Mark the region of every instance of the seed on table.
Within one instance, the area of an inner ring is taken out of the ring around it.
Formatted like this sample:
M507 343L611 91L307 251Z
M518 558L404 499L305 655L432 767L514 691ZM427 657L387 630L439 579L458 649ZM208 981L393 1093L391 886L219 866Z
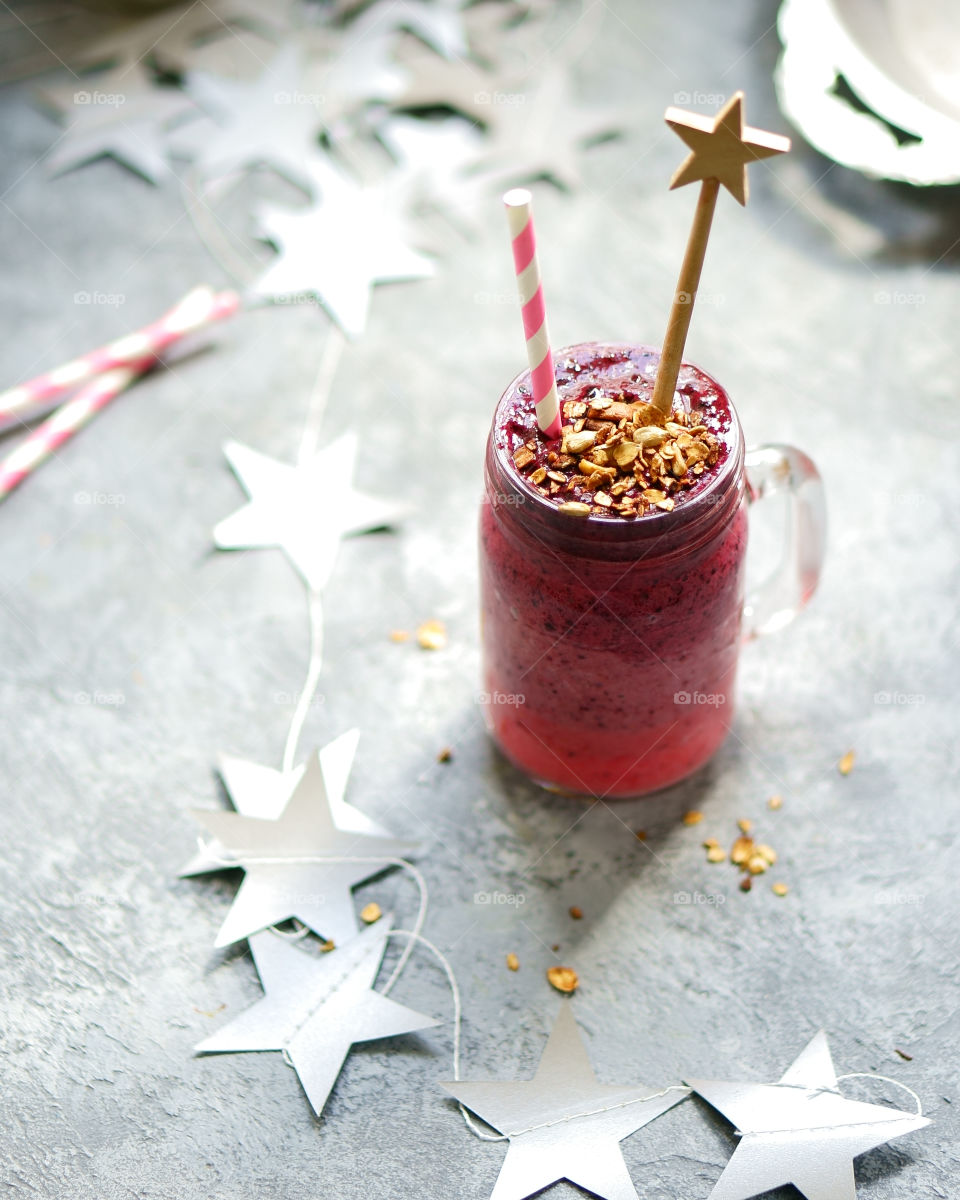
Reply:
M703 818L703 813L696 810L690 810L684 814L682 820L684 824L690 826L695 825L701 822Z
M778 896L782 897L787 895L789 890L786 884L778 882L773 884L771 890Z
M506 964L509 970L515 972L519 970L520 963L518 957L515 953L511 952L506 955Z
M574 968L563 966L554 966L547 969L547 979L554 988L562 993L569 994L576 990L579 985L579 978Z

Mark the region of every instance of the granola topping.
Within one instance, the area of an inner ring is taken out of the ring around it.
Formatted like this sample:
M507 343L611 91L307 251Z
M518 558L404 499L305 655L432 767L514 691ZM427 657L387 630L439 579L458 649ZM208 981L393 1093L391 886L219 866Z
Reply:
M573 392L575 398L561 398L562 434L560 441L548 442L535 431L512 449L513 463L520 474L541 494L555 501L559 510L572 516L597 515L632 519L650 512L673 510L679 497L720 460L721 441L705 422L705 413L676 404L669 418L640 397L649 391L649 382L638 378L629 388L618 389L614 394L597 387Z

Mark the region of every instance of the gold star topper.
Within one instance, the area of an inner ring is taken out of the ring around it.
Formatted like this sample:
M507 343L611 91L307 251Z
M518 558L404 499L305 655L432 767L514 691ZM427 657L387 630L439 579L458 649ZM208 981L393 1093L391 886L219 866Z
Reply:
M722 184L744 206L748 195L747 164L786 152L791 148L788 138L745 126L743 120L743 92L736 92L713 119L675 108L666 110L665 120L692 151L671 178L671 189L700 180L701 190L671 311L670 321L661 354L652 402L665 416L671 414L674 395L719 189Z
M670 183L671 190L692 182L716 179L744 206L748 197L747 164L789 151L791 142L788 138L743 125L743 92L736 92L713 119L673 107L666 109L665 121L690 148L691 152L674 174Z

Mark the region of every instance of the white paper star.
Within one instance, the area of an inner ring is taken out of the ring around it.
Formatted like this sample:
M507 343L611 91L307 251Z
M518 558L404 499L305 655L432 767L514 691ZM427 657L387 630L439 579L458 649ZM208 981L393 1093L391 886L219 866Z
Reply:
M325 127L334 141L350 132L344 121L372 101L387 103L397 99L408 83L408 72L396 62L391 53L392 31L389 25L373 20L365 13L344 31L324 27L305 30L301 38L306 57L305 87L322 98L322 111Z
M475 178L466 177L465 171L476 163L482 151L483 136L473 124L456 116L440 121L427 121L399 115L390 119L379 128L378 135L399 165L393 185L404 190L409 207L420 205L449 214L454 223L466 232L480 225L482 208L489 208L488 199Z
M110 156L152 183L159 183L170 171L164 147L165 131L177 120L192 112L194 107L189 98L176 88L158 85L140 64L81 77L72 84L45 88L39 93L42 99L66 118L65 130L44 160L45 169L53 176L105 156Z
M501 98L490 105L499 115L491 127L486 151L481 160L483 168L504 184L509 182L521 183L548 177L566 189L575 190L583 181L578 161L582 150L591 143L618 135L630 125L625 111L608 107L599 109L571 100L571 79L561 68L549 67L539 76L535 89L529 91L507 84L501 88Z
M315 296L350 337L357 337L364 331L373 286L380 283L416 280L433 275L432 261L406 245L404 221L396 211L396 200L389 189L361 187L346 179L319 157L307 169L322 200L300 211L264 209L259 216L263 234L278 247L279 254L252 288L256 295L281 298Z
M461 14L462 0L433 0L432 4L423 0L379 0L364 13L363 19L368 29L379 28L393 30L407 30L446 59L460 59L469 52Z
M187 72L183 88L211 118L192 122L169 139L172 150L189 156L207 177L222 176L238 168L266 165L309 192L311 183L302 165L316 144L323 124L319 98L304 86L302 53L295 43L284 44L257 79L228 79L197 71Z
M376 834L341 829L334 820L327 796L319 758L311 757L280 816L275 819L253 818L236 813L195 810L194 814L224 849L224 859L246 870L244 879L215 943L219 948L286 919L296 918L320 936L341 944L356 935L357 923L351 895L354 886L391 865L391 861L417 853L418 844Z
M220 755L218 770L236 811L245 816L263 819L278 819L304 771L304 763L287 772L229 755ZM331 814L336 825L340 830L389 837L390 831L344 800L344 795L359 738L359 730L355 729L344 733L317 752ZM215 843L199 851L181 871L181 876L190 876L223 869L224 848Z
M319 592L328 582L342 537L391 526L403 511L399 505L355 490L352 483L357 452L357 436L350 431L342 435L307 462L293 467L233 441L225 445L224 452L251 501L216 526L212 535L217 546L223 549L278 547L283 550L311 589Z
M534 1079L528 1082L446 1083L440 1085L484 1120L509 1138L511 1144L490 1200L522 1200L564 1178L606 1200L638 1200L618 1143L688 1096L688 1089L598 1084L568 1002L561 1007Z
M790 1182L810 1200L856 1200L853 1158L892 1139L929 1124L928 1118L891 1108L849 1100L841 1096L825 1033L818 1032L777 1084L689 1080L693 1089L737 1126L741 1140L710 1196L710 1200L745 1200Z
M192 0L188 4L164 8L158 12L142 14L134 19L123 20L109 28L97 30L95 35L66 50L67 60L74 65L96 66L110 62L130 67L151 56L165 69L178 69L185 65L189 48L201 37L228 36L233 32L232 26L278 33L289 27L291 0L272 0L268 7L259 0Z
M266 996L196 1048L198 1053L261 1051L286 1051L315 1113L319 1116L353 1044L408 1033L435 1026L439 1022L371 990L385 950L385 936L393 921L387 916L345 946L320 957L306 953L271 932L255 934L249 944Z

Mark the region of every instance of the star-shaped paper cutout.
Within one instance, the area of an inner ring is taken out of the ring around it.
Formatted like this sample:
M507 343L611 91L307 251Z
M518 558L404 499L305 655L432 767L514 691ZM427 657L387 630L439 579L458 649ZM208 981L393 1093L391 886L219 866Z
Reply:
M855 1200L853 1157L930 1123L925 1117L882 1106L849 1100L841 1096L825 1033L818 1032L777 1084L689 1080L694 1090L738 1127L741 1140L710 1196L710 1200L744 1200L791 1182L809 1200Z
M355 490L352 483L358 447L355 433L344 433L309 460L296 466L288 465L234 441L224 445L226 457L250 499L246 505L218 524L213 531L214 542L222 549L280 547L313 591L320 591L328 582L342 537L387 527L396 521L403 511L399 505Z
M348 119L371 102L389 103L400 95L408 81L408 72L394 60L391 51L393 33L389 25L371 19L371 14L365 12L345 30L332 29L327 25L304 30L300 38L306 57L305 89L321 97L320 109L326 131L333 141L349 138L352 131Z
M226 865L236 864L246 870L244 879L214 944L221 948L260 930L295 917L322 937L340 944L356 934L356 919L350 889L390 866L392 861L416 853L418 844L385 836L342 829L334 822L319 760L315 756L310 759L279 817L272 819L248 817L238 813L195 810L195 815L223 848Z
M743 125L743 92L736 92L714 118L671 107L666 110L665 119L692 151L671 178L670 188L676 188L698 180L717 179L744 206L748 197L747 164L786 152L790 149L790 139Z
M397 116L384 123L376 132L399 165L390 185L400 188L411 211L420 207L445 213L462 232L474 231L481 223L481 207L487 208L487 200L476 179L465 173L476 162L483 149L483 137L476 127L461 117L449 117L442 121L428 121L406 116Z
M263 819L278 819L304 771L304 763L287 772L229 755L221 755L218 761L218 771L236 811L245 816ZM359 730L353 729L338 737L317 752L331 814L336 825L340 830L391 837L390 831L347 802L344 797L359 738ZM223 869L224 848L216 844L200 849L180 872L181 876L191 876Z
M462 0L432 0L431 4L423 0L377 0L360 18L371 28L379 26L392 30L406 30L412 33L426 45L446 59L460 59L467 55L469 50L461 14Z
M563 1003L533 1080L525 1082L445 1082L441 1086L485 1121L510 1139L510 1146L490 1200L522 1200L564 1178L606 1200L638 1200L618 1143L688 1096L688 1088L665 1089L643 1085L602 1085L597 1082L569 1004Z
M311 182L302 165L316 144L323 125L319 100L304 85L304 69L300 48L294 43L285 44L256 79L229 79L198 71L186 72L183 88L210 117L187 125L169 140L173 151L186 154L207 177L223 176L239 168L267 165L292 182L309 191Z
M358 337L365 328L372 290L376 284L424 279L435 272L432 261L406 244L404 218L397 212L396 193L387 188L361 187L343 176L321 158L315 158L307 169L321 200L298 212L264 208L259 217L263 234L278 247L279 254L252 288L257 295L278 298L315 296L349 337Z
M105 156L112 157L150 182L158 183L171 172L164 147L165 132L173 123L195 110L191 100L178 89L168 86L158 86L141 64L81 77L69 86L47 87L40 92L41 99L66 117L67 126L44 160L45 169L54 176Z
M571 101L570 76L560 67L550 66L538 74L535 89L527 92L523 86L502 82L487 108L495 122L490 126L486 150L480 160L481 167L502 187L508 183L522 183L547 177L565 189L574 190L583 182L578 161L581 151L591 144L618 136L630 125L625 111L608 107L599 109Z
M261 1051L286 1051L314 1111L319 1117L351 1047L357 1043L401 1035L435 1026L439 1022L375 992L372 986L378 973L392 919L387 916L343 947L319 957L308 953L269 931L250 937L250 947L265 993L264 998L196 1047L198 1053Z
M65 59L74 65L93 66L116 62L130 68L150 56L169 71L185 66L188 50L199 38L232 35L234 26L277 33L289 27L291 0L272 0L269 6L262 4L262 0L192 0L188 3L116 22L64 50Z

